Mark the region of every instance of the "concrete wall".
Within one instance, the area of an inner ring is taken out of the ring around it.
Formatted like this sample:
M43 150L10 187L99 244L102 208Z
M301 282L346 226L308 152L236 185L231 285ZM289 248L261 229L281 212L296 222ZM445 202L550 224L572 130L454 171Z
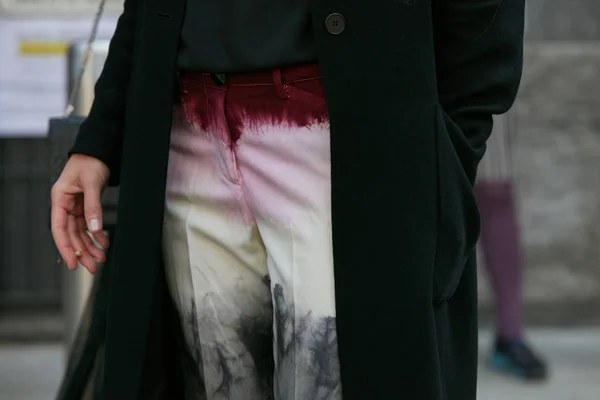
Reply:
M527 0L527 40L566 41L595 41L600 39L600 1L596 0Z
M516 131L513 136L515 171L526 256L525 291L527 315L530 322L559 323L600 322L600 0L529 0L528 25L524 75L519 97L510 115L516 120ZM483 310L490 309L491 297L482 267L480 298Z

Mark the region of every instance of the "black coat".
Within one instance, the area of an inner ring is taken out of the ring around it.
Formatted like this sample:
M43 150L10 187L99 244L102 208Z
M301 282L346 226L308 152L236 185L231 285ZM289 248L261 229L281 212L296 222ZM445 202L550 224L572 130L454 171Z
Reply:
M476 396L477 349L475 245L479 232L479 216L471 188L492 127L492 115L507 112L516 96L522 69L524 0L310 0L314 32L330 110L332 167L332 211L338 336L344 399L473 400ZM100 158L111 168L111 185L120 184L120 198L108 303L104 387L106 400L123 400L160 398L178 400L178 375L173 354L178 335L177 322L166 291L160 250L177 48L184 15L185 0L126 0L103 72L97 84L94 104L72 151ZM331 12L343 14L347 26L340 35L329 34L323 23Z

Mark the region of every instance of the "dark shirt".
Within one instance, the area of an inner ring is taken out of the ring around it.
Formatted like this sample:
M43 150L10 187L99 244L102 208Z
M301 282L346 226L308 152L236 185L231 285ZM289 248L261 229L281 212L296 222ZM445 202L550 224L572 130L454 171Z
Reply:
M274 68L315 61L316 55L308 6L308 0L188 0L185 20L183 26L177 64L180 70L229 73Z

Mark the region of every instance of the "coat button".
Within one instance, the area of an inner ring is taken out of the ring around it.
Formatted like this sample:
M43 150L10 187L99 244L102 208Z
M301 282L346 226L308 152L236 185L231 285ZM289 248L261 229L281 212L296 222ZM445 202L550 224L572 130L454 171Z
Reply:
M332 13L326 18L325 23L325 27L328 33L335 35L341 34L345 29L345 20L344 16L338 13Z

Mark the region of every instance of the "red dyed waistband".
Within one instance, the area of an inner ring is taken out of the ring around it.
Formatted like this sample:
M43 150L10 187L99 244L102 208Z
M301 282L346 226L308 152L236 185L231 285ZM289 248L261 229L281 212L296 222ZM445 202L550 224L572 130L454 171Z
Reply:
M316 64L309 64L305 65L277 69L270 71L266 71L247 73L221 74L183 71L178 74L180 78L183 82L197 83L215 86L242 86L265 85L279 85L287 83L292 83L300 81L317 79L321 78L320 67Z

